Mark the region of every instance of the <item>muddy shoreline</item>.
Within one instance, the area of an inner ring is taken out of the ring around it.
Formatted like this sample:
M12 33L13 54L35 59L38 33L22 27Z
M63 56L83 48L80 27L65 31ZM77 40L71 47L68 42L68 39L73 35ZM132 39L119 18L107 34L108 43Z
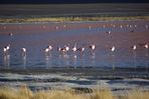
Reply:
M149 79L149 71L146 70L146 68L135 68L137 69L131 68L115 68L115 70L114 70L111 68L93 68L90 67L86 68L56 68L42 69L44 68L39 69L35 68L37 69L31 68L33 69L0 69L0 72L3 73L9 73L26 74L54 74L52 73L57 74L69 75L78 76L92 76L103 79L114 79L131 78L138 78Z

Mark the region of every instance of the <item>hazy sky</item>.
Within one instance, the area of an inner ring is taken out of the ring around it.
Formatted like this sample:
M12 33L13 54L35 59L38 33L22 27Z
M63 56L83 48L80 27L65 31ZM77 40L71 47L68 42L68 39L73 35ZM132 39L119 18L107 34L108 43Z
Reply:
M0 3L40 3L38 4L43 3L116 3L114 2L119 3L144 3L148 2L149 4L149 0L0 0Z

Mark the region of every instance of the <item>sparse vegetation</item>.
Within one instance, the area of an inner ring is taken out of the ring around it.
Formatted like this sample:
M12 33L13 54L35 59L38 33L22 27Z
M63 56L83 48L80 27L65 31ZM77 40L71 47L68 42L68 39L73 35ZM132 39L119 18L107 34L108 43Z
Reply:
M45 90L37 91L33 92L26 87L24 86L17 89L13 88L0 88L0 99L148 99L149 97L149 91L145 92L138 90L132 91L125 95L121 96L117 96L113 95L111 91L108 89L107 88L103 89L95 90L91 93L85 93L77 92L73 90Z
M110 20L108 21L115 20L149 20L149 16L127 16L129 17L125 16L123 16L117 17L119 16L114 17L110 16L98 16L96 17L44 17L28 18L0 18L0 23L13 23L28 22L57 22L72 21L105 21Z

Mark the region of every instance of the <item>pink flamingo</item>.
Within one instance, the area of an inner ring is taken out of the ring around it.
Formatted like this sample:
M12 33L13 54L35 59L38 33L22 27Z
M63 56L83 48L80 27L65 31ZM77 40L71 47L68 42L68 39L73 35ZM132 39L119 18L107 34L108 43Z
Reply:
M68 46L63 48L60 47L58 48L59 52L65 53L65 52L69 51L69 47Z
M76 52L77 51L76 42L74 46L72 49L73 52Z
M144 48L148 49L149 47L147 43L146 45L145 43Z
M5 56L7 54L7 50L4 46L3 51Z
M135 46L134 44L132 48L134 49L132 50L134 50L138 49L137 48L136 44Z
M26 48L22 48L22 55L25 56L26 56L26 50L27 52Z
M8 55L9 50L10 48L10 44L8 45L7 46L3 48L4 55Z
M136 69L136 52L137 46L135 45L132 46L133 51L134 61L135 71Z
M107 31L106 34L107 32L110 36L111 32L112 31Z
M96 47L94 44L90 45L89 47L91 50L91 54L94 55L95 54L94 51Z
M44 51L46 55L46 57L53 48L50 44L48 47L44 49Z
M145 55L148 59L149 51L148 53L149 45L147 44L145 44L144 47L146 50L146 55ZM148 62L147 60L146 68L146 72L148 72Z
M115 70L115 66L114 62L115 60L115 56L113 52L115 52L116 49L115 46L112 46L111 48L112 56L113 60L112 69Z
M114 47L116 46L112 46L111 51L114 52L116 48Z

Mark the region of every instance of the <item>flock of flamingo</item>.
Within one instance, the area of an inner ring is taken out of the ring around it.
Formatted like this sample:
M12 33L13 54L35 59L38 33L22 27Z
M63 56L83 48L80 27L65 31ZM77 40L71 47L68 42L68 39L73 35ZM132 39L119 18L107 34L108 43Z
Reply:
M81 52L85 51L85 47L79 47L78 49L76 43L72 49L68 46L66 44L65 46L61 48L62 47L58 47L58 51L62 53L65 53L71 50L74 52L78 52L77 51ZM9 55L10 45L9 43L9 45L3 48L3 52L5 56L8 55ZM48 54L48 52L49 54L51 50L52 52L53 46L50 45L44 49L44 52L47 56ZM96 45L95 44L91 44L91 46L90 44L88 48L92 51L94 51L96 49ZM25 56L26 56L27 50L26 48L21 48L22 52L22 55ZM113 52L117 49L115 48L117 47L113 46L110 48L111 52ZM137 49L137 45L133 45L132 47L132 51L133 49L134 51ZM147 49L149 48L149 46L147 43L142 46Z
M57 51L64 54L70 51L74 52L72 53L79 52L83 52L87 49L88 49L93 53L95 50L97 46L94 44L87 45L89 46L87 48L83 47L77 47L77 46L76 42L73 47L67 46L69 45L65 45L62 47L57 47ZM47 57L52 50L53 50L53 46L52 45L48 45L44 50L43 48L43 52L44 52ZM3 53L5 57L9 57L10 44L7 45L7 46L3 48ZM26 57L27 53L27 49L25 48L21 48L21 53L23 57ZM149 46L148 43L144 43L140 45L143 46L148 51ZM112 53L115 52L116 48L114 45L110 48L109 49ZM138 44L132 46L133 53L134 52L135 52L137 48L137 45ZM125 25L128 27L132 28L132 25ZM149 28L148 25L145 25L146 30L147 29ZM107 31L106 33L111 34L111 31ZM90 26L88 28L90 31L92 27ZM120 28L123 28L123 25L120 25ZM8 35L13 36L13 34L11 33ZM56 26L56 30L57 29L60 27ZM116 25L111 25L114 27L116 27ZM105 25L103 25L103 28L105 28ZM137 27L137 25L134 25L134 27ZM63 26L66 27L66 25ZM133 32L133 31L134 30L130 31ZM77 58L76 56L75 58ZM45 29L45 26L44 27Z
M65 53L71 50L69 46L65 45L65 46L61 48L62 47L58 47L58 51L62 53ZM77 47L76 43L72 49L73 52L77 52L77 51L81 52L85 51L85 47L83 47L77 48ZM51 52L50 51L54 50L53 49L53 46L50 45L43 50L46 56L47 55ZM7 45L6 47L3 48L4 57L5 56L9 55L10 45L11 44ZM22 56L26 56L27 50L26 48L21 48L22 54ZM96 45L95 44L91 44L89 47L90 50L91 48L91 51L94 51L96 47ZM112 47L112 52L114 50Z

